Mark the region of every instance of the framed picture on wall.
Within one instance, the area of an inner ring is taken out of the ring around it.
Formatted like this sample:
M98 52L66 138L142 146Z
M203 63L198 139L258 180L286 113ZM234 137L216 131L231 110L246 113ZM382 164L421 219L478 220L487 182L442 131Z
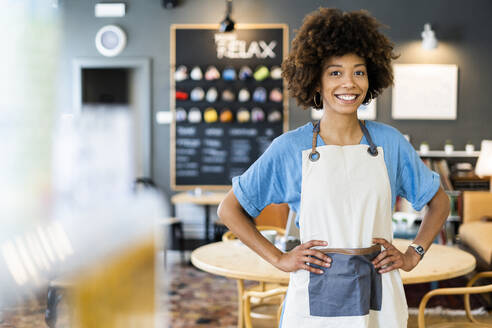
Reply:
M455 120L457 117L457 92L458 70L457 65L428 64L396 64L393 66L394 74L394 86L392 89L392 119L437 120Z

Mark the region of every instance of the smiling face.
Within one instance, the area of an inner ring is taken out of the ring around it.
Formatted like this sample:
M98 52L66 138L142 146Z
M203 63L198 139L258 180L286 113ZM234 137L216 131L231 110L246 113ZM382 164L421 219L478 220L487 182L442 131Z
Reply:
M320 92L323 99L323 104L325 111L333 111L340 114L352 114L356 112L358 107L362 104L369 86L367 71L364 59L355 54L348 54L338 57L331 57L324 63L321 81L321 88Z

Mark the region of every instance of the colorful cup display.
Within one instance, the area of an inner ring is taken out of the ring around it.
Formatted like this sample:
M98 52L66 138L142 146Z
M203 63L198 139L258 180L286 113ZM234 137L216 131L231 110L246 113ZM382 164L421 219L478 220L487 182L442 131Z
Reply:
M254 75L253 75L255 80L260 82L263 81L269 77L269 71L267 67L265 66L259 66L254 73Z
M194 80L199 81L197 80L202 80L203 76L202 72L200 68L201 67L196 66L191 70L190 75L191 79Z
M204 113L204 121L207 123L212 123L217 122L218 118L218 114L215 108L210 107L206 109Z

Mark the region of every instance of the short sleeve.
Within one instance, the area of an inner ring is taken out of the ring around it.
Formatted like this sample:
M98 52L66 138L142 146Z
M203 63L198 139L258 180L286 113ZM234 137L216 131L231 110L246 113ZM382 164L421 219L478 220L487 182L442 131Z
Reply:
M263 154L240 176L234 177L232 181L233 192L241 205L248 214L253 217L257 217L264 208L266 206L272 203L280 204L288 201L286 193L288 183L290 180L286 173L286 167L289 162L289 155L286 149L285 143L285 139L279 137L274 140Z
M421 210L434 196L438 190L440 185L440 175L430 170L421 159L411 144L401 135L399 142L399 151L397 179L398 195L404 197L411 203L415 210Z

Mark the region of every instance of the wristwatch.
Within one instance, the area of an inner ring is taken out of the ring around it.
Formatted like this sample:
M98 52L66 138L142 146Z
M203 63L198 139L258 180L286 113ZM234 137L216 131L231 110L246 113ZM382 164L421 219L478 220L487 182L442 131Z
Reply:
M425 253L425 252L424 248L420 245L413 243L412 243L408 246L411 247L414 249L416 253L420 255L421 259L422 259Z

